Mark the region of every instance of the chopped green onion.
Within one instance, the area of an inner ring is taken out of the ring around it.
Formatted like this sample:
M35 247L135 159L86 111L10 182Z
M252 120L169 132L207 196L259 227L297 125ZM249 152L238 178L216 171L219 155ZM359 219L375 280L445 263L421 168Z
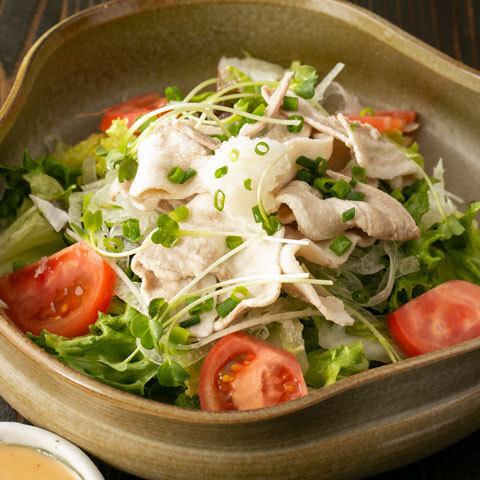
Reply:
M336 197L341 199L345 199L348 194L351 190L351 187L348 182L342 179L341 179L336 182L336 184L331 188L330 192Z
M238 286L234 288L230 297L233 300L237 303L239 303L243 300L249 297L250 297L250 291L244 286Z
M347 195L346 198L347 200L356 201L363 201L365 198L365 194L361 192L354 191L350 191Z
M299 180L306 182L306 183L313 184L314 176L312 172L306 169L302 169L297 171L296 178Z
M282 224L279 219L277 214L273 214L275 215L270 215L267 220L262 223L262 227L268 235L272 235L282 228Z
M352 176L355 179L359 181L365 181L367 177L366 173L366 169L358 165L354 165L351 170Z
M190 178L194 177L197 173L194 169L189 167L185 172L185 173L184 177L180 183L183 184L187 182Z
M188 207L185 205L181 205L172 211L168 214L170 218L176 222L180 222L188 218L190 213Z
M355 207L353 207L347 210L342 213L342 222L346 222L352 220L355 216Z
M373 116L375 115L375 111L370 107L367 107L363 109L359 113L361 117L366 116Z
M313 160L305 156L301 156L297 158L296 163L296 164L301 166L313 172L315 172L317 167L317 163Z
M255 147L255 153L261 156L265 155L269 150L270 149L269 145L265 142L261 141L262 142L258 142Z
M337 183L336 180L331 179L323 177L322 178L318 178L314 180L314 184L313 184L315 188L325 193L330 193L331 190L335 185Z
M190 332L184 328L180 326L174 326L171 331L169 337L169 341L174 344L181 345L182 345L186 344L190 335Z
M183 182L185 175L185 171L180 167L177 166L170 170L170 171L167 176L168 180L175 184L180 184Z
M112 237L110 238L104 238L103 241L105 247L107 251L116 253L124 250L124 244L120 237Z
M256 223L261 223L264 221L263 216L262 216L258 205L255 205L252 209L253 216Z
M400 189L395 189L389 194L398 201L402 203L405 201L405 198Z
M239 159L240 153L238 149L235 148L230 151L229 156L230 161L235 162Z
M262 116L264 115L265 111L266 105L262 103L263 104L258 105L252 112L253 115ZM255 123L256 121L257 120L245 118L245 122L248 123Z
M219 211L223 211L225 203L225 195L223 191L221 190L217 190L214 195L214 207Z
M250 178L248 178L244 180L244 188L247 190L251 191L252 189L252 179Z
M221 303L216 305L216 310L219 316L219 317L224 318L235 309L239 302L236 301L231 298L227 299Z
M326 172L328 168L328 160L320 156L315 159L316 165L316 173L321 176L323 176Z
M212 310L214 306L215 302L213 298L209 298L203 302L204 308L203 312L208 312Z
M289 125L287 126L287 130L292 133L298 133L303 129L304 123L304 117L299 115L291 115L286 119L289 120L297 120L300 122L296 125Z
M296 111L298 108L298 99L297 97L285 96L284 99L282 106L282 109L288 111Z
M216 170L214 175L217 179L222 177L226 175L228 172L228 167L226 166L224 166L217 169Z
M343 235L338 235L332 242L329 246L329 249L333 251L337 256L343 256L350 248L352 244L352 241L347 237Z
M179 323L179 325L180 327L185 329L198 324L201 322L200 316L199 315L195 315L190 318Z
M125 238L130 241L135 242L139 240L141 236L139 220L135 218L129 218L121 223L122 227L122 231Z
M210 298L199 304L193 307L189 310L190 315L194 316L212 310L212 309L214 305L214 298ZM198 296L191 296L184 301L188 305L196 301L201 297Z
M169 86L165 88L165 96L170 102L173 101L182 101L184 97L179 87L175 86Z
M244 242L243 241L242 237L238 236L227 236L226 239L226 244L229 249L232 250L236 248L242 244Z

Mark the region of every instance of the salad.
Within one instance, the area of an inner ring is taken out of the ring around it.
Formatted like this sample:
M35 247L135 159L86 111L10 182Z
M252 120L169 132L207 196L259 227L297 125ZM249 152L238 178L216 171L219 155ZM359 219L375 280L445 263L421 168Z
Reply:
M463 200L446 189L442 159L428 175L414 134L419 125L415 111L386 110L380 105L365 106L336 81L345 66L339 63L324 76L313 67L294 61L288 69L256 58L221 58L216 77L203 81L185 95L176 85L165 88L164 96L151 93L132 98L104 110L98 132L73 146L56 141L49 154L35 159L25 150L21 166L0 165L0 307L4 315L41 348L79 372L123 391L183 407L214 411L264 408L298 398L354 374L480 336L480 233L475 218L480 209L480 201L461 207Z

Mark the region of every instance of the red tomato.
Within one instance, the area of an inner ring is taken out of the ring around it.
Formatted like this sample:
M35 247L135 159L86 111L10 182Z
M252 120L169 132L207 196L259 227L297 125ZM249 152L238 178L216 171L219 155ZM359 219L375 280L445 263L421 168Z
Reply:
M235 333L226 336L217 342L207 356L202 366L200 378L199 392L200 402L202 410L214 411L231 410L246 410L267 407L305 396L308 393L299 363L293 355L269 344L251 337L242 333Z
M56 334L71 338L88 333L88 325L95 322L99 311L105 312L109 305L113 294L116 276L112 268L96 253L85 245L80 243L64 249L53 255L0 278L0 298L10 307L5 311L11 321L23 331L38 335L44 329Z
M133 97L121 103L114 105L106 110L99 127L101 131L106 131L110 126L113 120L119 118L123 118L127 120L128 126L130 126L136 121L138 117L158 108L160 108L168 104L168 100L164 97L160 97L157 93L152 93L139 96Z
M375 116L387 116L396 118L400 118L404 120L406 124L409 124L415 122L416 118L416 112L407 110L406 111L396 110L384 111L378 110L380 111L375 111Z
M480 336L480 286L459 280L453 280L440 285L404 305L388 316L388 325L392 337L405 354L413 356L437 350L475 338Z
M367 115L363 116L359 115L349 115L347 118L351 121L356 121L362 123L369 124L381 132L393 131L398 130L403 130L405 126L415 121L416 115L415 111L376 111L374 115Z

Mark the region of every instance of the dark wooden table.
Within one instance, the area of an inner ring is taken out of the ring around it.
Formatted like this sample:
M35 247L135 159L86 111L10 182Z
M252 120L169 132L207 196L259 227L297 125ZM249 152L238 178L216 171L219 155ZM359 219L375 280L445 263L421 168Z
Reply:
M475 68L480 68L480 0L354 0L353 2L371 10L451 56ZM62 19L92 5L103 2L101 0L0 0L0 105L6 97L14 74L21 60L34 41L46 30ZM447 449L416 463L386 474L378 476L370 480L473 480L480 479L480 431ZM11 421L26 422L5 402L0 397L0 421ZM129 480L134 478L99 462L98 463L107 480Z

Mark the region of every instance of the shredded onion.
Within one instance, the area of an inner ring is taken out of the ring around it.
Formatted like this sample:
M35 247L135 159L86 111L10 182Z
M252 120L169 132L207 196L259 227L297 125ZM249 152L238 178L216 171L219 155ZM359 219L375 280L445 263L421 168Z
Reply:
M58 232L69 222L69 215L63 210L57 207L48 201L34 195L30 194L29 196L30 198L43 215L47 221L51 224L55 231Z
M333 81L343 69L346 65L340 62L339 61L334 67L322 80L317 86L315 90L314 98L316 102L320 103L323 99L326 89L330 86Z
M275 321L280 322L286 320L310 316L318 316L322 314L316 309L307 309L305 310L288 312L251 318L220 331L205 338L198 342L186 345L179 345L174 348L185 350L189 350L198 348L208 344L231 333L232 333L261 325L265 325Z
M369 299L366 306L373 306L378 305L384 301L388 299L393 289L395 281L398 264L398 259L396 245L394 242L387 241L389 242L383 242L385 250L390 260L388 279L387 283L384 289Z

